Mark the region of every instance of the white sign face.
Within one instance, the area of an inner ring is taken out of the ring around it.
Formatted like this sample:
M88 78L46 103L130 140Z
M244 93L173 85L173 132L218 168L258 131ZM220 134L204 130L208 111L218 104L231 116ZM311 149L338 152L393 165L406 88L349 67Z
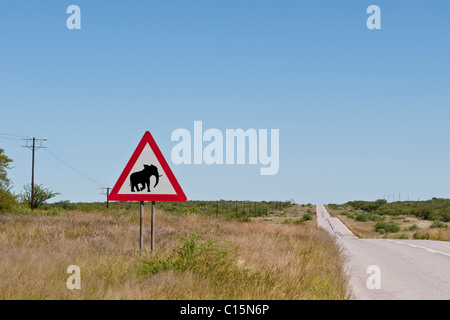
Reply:
M174 189L157 158L148 144L146 144L141 154L132 168L125 181L119 190L118 194L168 194L172 195L176 194Z

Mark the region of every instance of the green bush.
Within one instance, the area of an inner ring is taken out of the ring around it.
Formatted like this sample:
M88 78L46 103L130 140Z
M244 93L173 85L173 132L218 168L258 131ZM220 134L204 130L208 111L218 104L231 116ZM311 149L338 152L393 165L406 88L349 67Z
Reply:
M384 220L384 217L383 217L378 214L362 212L363 213L354 213L353 215L349 215L349 217L351 217L357 221L363 222L370 221L379 221Z
M16 200L17 196L13 195L9 190L7 190L0 188L0 212L11 212L17 204Z
M446 228L447 226L446 224L438 220L435 220L430 226L430 228Z
M11 212L15 214L33 214L33 211L28 207L26 207L22 205L17 205L19 206L14 207L12 211Z
M192 234L187 237L182 237L180 240L181 246L175 250L175 252L167 258L163 259L157 259L143 260L142 271L144 275L152 275L162 271L172 270L180 272L184 272L190 270L195 272L204 273L222 271L225 269L231 269L235 268L235 258L231 256L227 250L218 246L214 241L201 241L201 237L193 232Z
M369 221L369 215L365 213L359 213L361 214L357 214L355 218L356 221L364 222Z
M416 216L417 216L422 219L427 220L428 220L430 216L433 212L433 210L429 207L420 207L422 208L418 208L415 212Z
M302 218L302 220L306 221L311 220L313 220L312 214L310 213L305 213Z
M429 234L427 233L422 233L418 231L416 231L413 236L413 238L418 240L421 239L429 239Z
M340 208L340 206L336 204L328 204L328 207L331 209L335 210L339 210Z
M48 200L60 194L61 193L55 192L53 191L43 187L43 185L34 184L33 193L34 194L33 201L33 207L36 208L43 204ZM24 186L24 192L20 194L20 199L22 203L25 203L30 205L31 207L32 197L32 184L28 184Z
M420 227L416 224L414 224L406 228L406 230L413 231L420 229L418 228Z
M59 215L63 212L57 209L53 208L51 209L46 211L46 215L53 216Z
M374 227L374 231L378 232L382 234L389 233L395 233L400 231L400 227L397 223L393 222L378 222Z
M361 210L369 212L371 212L375 211L387 203L387 201L382 199L377 200L372 202L370 201L350 201L345 204L349 206L356 210Z

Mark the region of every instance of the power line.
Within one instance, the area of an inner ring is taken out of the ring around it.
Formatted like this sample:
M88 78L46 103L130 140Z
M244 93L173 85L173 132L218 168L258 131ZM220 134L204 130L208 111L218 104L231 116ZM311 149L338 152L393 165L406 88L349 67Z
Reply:
M2 131L4 132L0 132L1 135L5 135L10 136L22 138L27 138L27 136L23 135L13 134L13 133Z
M49 144L57 150L52 150L60 153L60 156L64 157L70 164L78 170L84 173L84 174L93 178L97 181L100 181L105 185L109 184L107 182L93 173L86 169L81 166L75 161L66 153L53 143L49 141Z
M103 186L99 182L92 179L78 170L76 169L65 161L52 152L48 149L45 150L48 152L54 157L68 167L78 174L87 179L95 184L99 186Z
M68 155L52 142L47 141L47 138L40 139L42 138L29 137L25 135L20 135L12 132L0 131L0 139L15 140L21 140L26 142L26 145L24 146L32 150L33 159L32 164L32 190L34 183L34 153L36 149L44 148L49 154L79 175L99 186L103 186L99 181L106 182L91 172L83 168L79 165ZM60 154L58 155L56 154L43 145L43 141L50 143L55 150ZM108 194L111 187L107 187L107 192ZM67 161L61 158L64 157L69 161ZM32 191L32 199L33 197L33 189ZM29 142L32 143L30 146ZM71 164L67 162L71 162ZM85 173L81 172L84 171ZM32 205L33 208L33 202Z
M19 138L5 137L1 136L1 133L0 135L0 139L15 140L24 140Z

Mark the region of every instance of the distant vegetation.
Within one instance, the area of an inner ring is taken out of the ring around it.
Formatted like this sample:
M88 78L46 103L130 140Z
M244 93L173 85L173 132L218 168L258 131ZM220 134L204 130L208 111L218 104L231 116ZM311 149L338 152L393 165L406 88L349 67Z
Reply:
M367 201L351 201L341 205L335 204L329 204L328 207L332 215L339 215L343 221L354 233L363 238L371 238L380 236L385 237L401 239L427 239L445 241L450 241L450 234L448 224L450 217L450 199L432 198L431 200L423 201L401 201L389 203L385 200Z
M291 201L228 201L224 200L214 201L196 201L193 200L184 202L156 202L156 210L162 210L176 215L191 214L199 214L209 216L224 216L229 219L237 220L243 222L249 222L251 217L265 217L275 213L283 212L295 204ZM110 202L108 210L106 206L106 202L82 202L74 203L67 200L53 203L40 203L39 210L35 210L35 214L46 215L58 215L63 214L69 211L94 212L118 212L139 211L139 202ZM28 203L17 204L7 212L22 214L31 214ZM149 210L151 203L146 201L144 209ZM310 216L306 216L303 220L308 220Z
M412 215L424 220L437 220L445 222L450 221L450 199L432 198L431 200L423 201L401 201L389 203L385 200L380 199L375 201L350 201L340 206L335 204L329 204L328 206L332 209L338 210L341 207L350 207L355 210L361 210L369 214L365 217L371 220L375 217L374 214L381 216L387 215L391 216Z

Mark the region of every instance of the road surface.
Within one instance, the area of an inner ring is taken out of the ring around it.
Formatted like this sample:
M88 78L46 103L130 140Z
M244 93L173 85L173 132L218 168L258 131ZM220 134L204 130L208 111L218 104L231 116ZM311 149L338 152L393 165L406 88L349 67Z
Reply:
M450 242L423 240L369 239L358 239L338 218L330 217L324 206L317 206L318 225L335 236L347 259L346 264L346 271L350 276L350 287L352 299L394 299L398 300L413 299L417 300L432 299L450 299Z

